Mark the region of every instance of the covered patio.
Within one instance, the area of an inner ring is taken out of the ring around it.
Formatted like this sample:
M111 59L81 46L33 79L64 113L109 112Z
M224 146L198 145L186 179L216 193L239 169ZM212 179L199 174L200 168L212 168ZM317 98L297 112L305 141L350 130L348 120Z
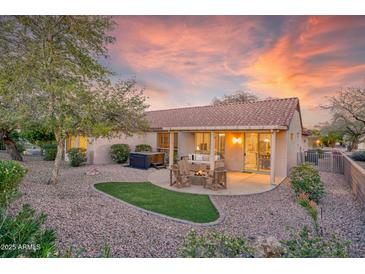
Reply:
M273 185L278 182L276 179L276 161L277 135L279 131L284 129L281 127L241 127L238 131L228 127L221 127L214 130L210 130L198 128L163 128L167 131L168 139L168 148L164 151L168 152L168 166L170 169L176 160L174 156L177 153L178 159L188 157L189 163L206 164L210 170L213 170L217 160L224 160L226 169L232 171L237 171L230 174L247 174L256 173L257 177L263 177L268 179L260 180ZM180 137L183 141L176 145L175 143ZM230 179L233 182L239 179L235 176ZM251 177L249 176L239 176L239 178L244 177ZM203 158L198 160L198 156ZM248 172L243 173L241 171Z
M149 175L148 179L151 183L163 188L168 189L174 191L197 194L216 195L246 195L262 193L274 189L277 185L270 184L270 175L266 174L251 173L237 172L227 172L227 188L216 191L204 188L200 185L192 185L188 187L178 188L174 186L170 186L169 173L169 169L162 169L156 171Z

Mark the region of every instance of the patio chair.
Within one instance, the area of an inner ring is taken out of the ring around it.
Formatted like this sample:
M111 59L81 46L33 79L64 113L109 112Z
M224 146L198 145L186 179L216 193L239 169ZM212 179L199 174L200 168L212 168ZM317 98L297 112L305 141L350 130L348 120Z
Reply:
M204 188L208 188L217 191L215 190L222 189L226 189L227 187L227 170L223 167L218 167L214 169L213 174L213 175L208 176L206 180L205 181Z
M174 165L171 167L174 176L176 180L175 185L178 188L186 187L191 186L191 182L189 176L184 174L180 171L180 167L178 165Z
M225 168L225 164L224 160L216 160L214 163L214 170L210 170L209 173L210 176L213 176L214 172L215 169L220 168Z
M178 167L181 173L182 174L186 176L190 176L191 175L190 173L191 169L190 165L188 161L184 159L185 160L182 160L178 161Z

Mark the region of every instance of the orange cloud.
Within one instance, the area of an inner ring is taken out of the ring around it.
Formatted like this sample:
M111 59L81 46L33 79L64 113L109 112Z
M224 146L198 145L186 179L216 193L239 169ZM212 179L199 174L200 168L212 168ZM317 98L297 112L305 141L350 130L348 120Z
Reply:
M137 76L150 84L146 86L152 107L159 108L189 104L207 104L215 96L234 91L239 88L247 88L270 97L299 97L304 111L312 110L327 96L333 93L343 86L364 84L365 68L365 16L357 16L240 16L120 16L115 18L119 27L114 31L118 41L111 48L117 59L112 61L124 65Z
M310 106L317 105L324 95L337 91L342 85L361 84L365 75L365 65L362 60L357 65L355 61L350 61L346 58L342 58L341 53L352 55L348 50L350 41L340 39L336 33L354 28L364 26L365 20L354 20L350 18L324 17L309 17L306 21L299 26L300 32L288 32L277 41L274 46L259 56L255 62L250 66L242 69L241 73L250 77L246 85L254 90L258 90L271 96L274 94L280 96L297 96L301 98L304 105ZM348 79L349 77L360 74L357 80ZM354 36L354 41L360 42L358 38ZM320 58L330 56L322 61Z

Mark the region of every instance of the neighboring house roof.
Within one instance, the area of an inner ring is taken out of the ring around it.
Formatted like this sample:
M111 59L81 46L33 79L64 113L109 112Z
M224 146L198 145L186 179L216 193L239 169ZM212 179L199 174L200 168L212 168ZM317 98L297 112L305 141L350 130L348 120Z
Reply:
M311 136L312 135L312 131L309 129L303 129L302 131L302 135L305 136Z
M287 98L283 99L272 99L250 102L203 106L180 108L145 112L152 130L195 130L214 129L218 130L251 129L288 129L293 116L296 110L300 111L298 98Z

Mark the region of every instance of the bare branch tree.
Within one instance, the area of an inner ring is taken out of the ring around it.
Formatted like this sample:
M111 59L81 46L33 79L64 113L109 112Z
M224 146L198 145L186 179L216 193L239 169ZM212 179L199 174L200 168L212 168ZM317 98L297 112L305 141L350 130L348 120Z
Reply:
M219 98L215 97L212 102L213 105L217 105L234 103L243 102L251 102L256 101L259 99L258 96L253 93L247 91L239 90L233 94L229 95L225 94L222 98Z

